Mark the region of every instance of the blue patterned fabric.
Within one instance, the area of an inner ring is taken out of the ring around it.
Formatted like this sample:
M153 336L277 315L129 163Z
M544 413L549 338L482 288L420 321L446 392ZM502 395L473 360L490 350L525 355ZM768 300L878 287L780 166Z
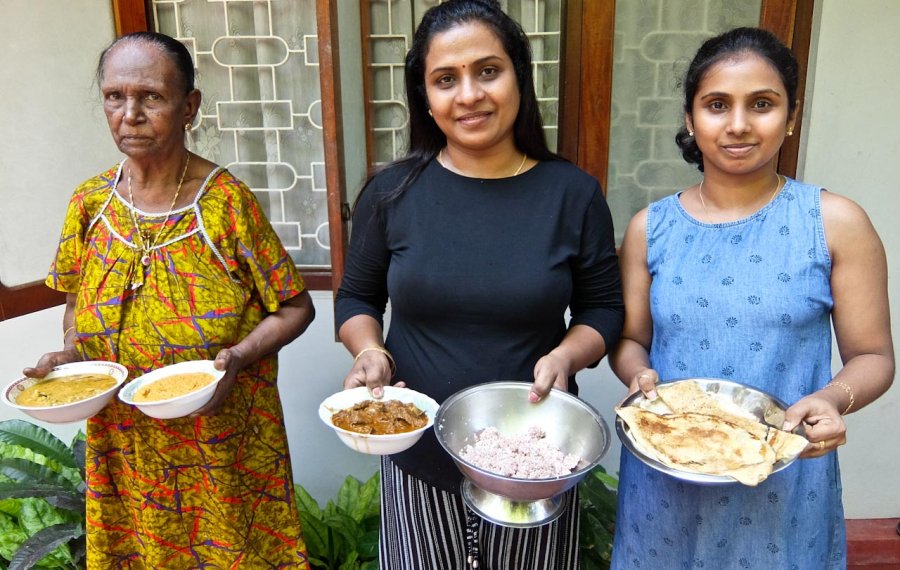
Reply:
M654 203L648 209L647 247L648 266L652 279L650 294L654 326L650 360L663 382L686 377L715 377L746 383L767 391L790 404L825 385L831 379L830 278L831 264L820 213L820 189L788 179L784 189L770 204L743 220L719 224L703 224L686 213L676 194ZM613 569L776 569L819 570L846 567L846 545L839 470L836 452L817 459L799 460L757 486L688 484L647 467L622 448L617 523L612 565Z

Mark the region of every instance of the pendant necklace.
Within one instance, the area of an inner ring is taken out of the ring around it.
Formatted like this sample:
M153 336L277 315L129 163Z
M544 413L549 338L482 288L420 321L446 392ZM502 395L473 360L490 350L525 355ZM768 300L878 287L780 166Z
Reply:
M519 175L526 163L527 159L527 153L523 153L522 161L521 162L516 170L512 175L512 177ZM446 165L443 159L443 147L439 152L437 158L438 163L445 168L449 169Z
M699 185L698 190L698 195L705 214L707 219L707 220L711 219L710 215L704 200L702 191L704 179L702 179ZM780 174L776 174L776 183L770 198L763 207L769 205L773 200L781 186L782 178Z
M130 210L133 223L135 228L136 244L142 253L140 261L143 266L148 267L151 262L151 251L156 247L170 217L181 190L183 184L190 160L190 153L189 151L173 198L167 213L159 229L154 237L149 231L146 234L142 232L135 212L136 206L132 190L132 180L131 171L129 167L127 185L132 208Z

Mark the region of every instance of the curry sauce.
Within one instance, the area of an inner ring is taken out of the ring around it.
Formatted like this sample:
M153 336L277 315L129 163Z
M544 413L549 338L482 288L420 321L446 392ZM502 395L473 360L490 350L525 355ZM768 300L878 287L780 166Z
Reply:
M350 408L338 411L332 417L332 421L335 426L345 430L368 435L381 435L405 433L424 427L428 422L427 414L412 403L403 403L397 400L378 401L374 400L368 400L356 404Z

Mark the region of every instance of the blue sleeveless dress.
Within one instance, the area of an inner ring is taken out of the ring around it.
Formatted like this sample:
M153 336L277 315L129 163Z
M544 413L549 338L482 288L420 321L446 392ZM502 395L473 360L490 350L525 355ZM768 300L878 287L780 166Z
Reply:
M649 205L647 217L648 268L652 278L650 294L654 326L650 360L663 382L686 377L715 377L747 383L768 392L791 404L824 386L831 378L831 264L820 213L821 189L788 179L781 193L769 204L746 219L720 224L703 224L684 211L676 194ZM616 528L612 569L692 569L817 570L846 568L846 543L839 468L836 452L816 459L798 460L754 488L739 484L699 485L683 482L646 466L622 448Z

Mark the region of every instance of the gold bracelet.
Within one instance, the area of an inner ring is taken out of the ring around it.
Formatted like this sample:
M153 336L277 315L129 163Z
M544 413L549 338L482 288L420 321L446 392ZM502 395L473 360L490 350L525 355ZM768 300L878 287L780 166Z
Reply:
M393 357L389 351L385 348L380 346L373 346L362 349L354 358L354 363L359 359L361 355L368 351L376 351L381 353L385 355L389 361L390 368L392 376L396 373L396 364Z
M76 329L76 325L73 325L64 330L63 337L64 342L69 333Z
M850 400L846 408L841 415L846 415L850 410L855 403L855 399L853 391L851 387L847 384L843 382L839 381L832 381L825 387L836 386L843 389L849 396Z

